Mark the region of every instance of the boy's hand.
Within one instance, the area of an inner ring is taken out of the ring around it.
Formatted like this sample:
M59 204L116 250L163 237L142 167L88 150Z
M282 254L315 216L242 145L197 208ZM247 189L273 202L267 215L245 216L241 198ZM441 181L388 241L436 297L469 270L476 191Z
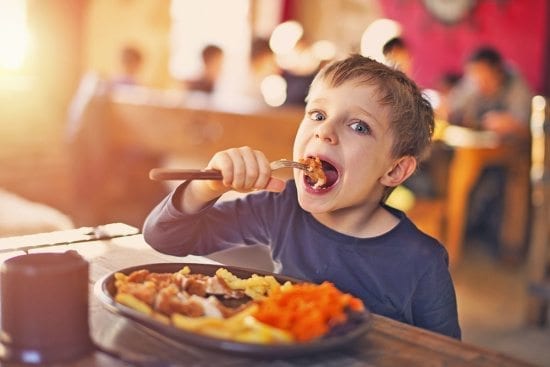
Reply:
M190 213L199 210L208 202L231 190L242 192L247 192L255 190L266 190L279 192L284 189L284 181L271 177L271 172L270 163L262 152L246 147L233 148L216 153L207 165L207 169L214 169L219 170L222 174L224 180L200 180L192 181L187 188L183 196L182 207L183 211Z

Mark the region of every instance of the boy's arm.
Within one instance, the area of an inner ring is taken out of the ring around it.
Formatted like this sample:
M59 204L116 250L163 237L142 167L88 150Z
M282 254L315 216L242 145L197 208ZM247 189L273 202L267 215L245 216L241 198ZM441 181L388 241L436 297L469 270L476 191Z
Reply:
M212 208L216 200L224 193L231 190L246 192L256 190L283 191L285 185L283 181L271 177L271 169L265 155L248 147L230 149L216 153L206 168L220 170L224 180L201 180L189 181L181 185L177 189L154 208L145 221L143 228L144 240L154 248L165 253L182 256L192 253L199 254L207 254L235 244L244 236L257 229L250 226L257 218L250 214L255 210L252 204L245 209L230 205L222 205Z
M201 180L191 181L185 190L181 190L174 195L174 204L178 210L188 214L197 213L202 209L210 202L218 198L226 192L233 190L241 192L246 192L257 190L282 191L284 188L284 182L271 177L271 169L268 160L262 152L254 150L249 147L242 147L238 148L233 148L216 153L212 158L208 164L207 169L214 169L219 170L222 174L223 180Z
M184 256L189 254L204 255L238 245L255 244L269 244L273 227L272 223L279 210L278 200L270 193L264 191L242 197L234 200L214 201L209 202L198 213L188 214L179 211L174 204L174 196L186 189L187 183L184 183L154 208L145 221L143 228L143 235L146 242L160 252L178 256Z
M175 204L179 199L175 199L182 196L182 192L186 190L190 182L186 182L181 185L162 200L159 204L154 207L145 220L142 231L145 240L150 246L163 253L180 256L184 256L192 253L194 246L194 242L192 239L195 225L186 225L187 221L191 224L198 222L193 220L199 214L186 214L180 211Z

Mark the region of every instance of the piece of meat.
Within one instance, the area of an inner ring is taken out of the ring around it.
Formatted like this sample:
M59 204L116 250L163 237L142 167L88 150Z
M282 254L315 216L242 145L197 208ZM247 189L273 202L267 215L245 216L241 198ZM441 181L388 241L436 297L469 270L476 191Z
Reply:
M223 279L217 276L213 276L208 278L206 292L213 295L222 296L227 299L240 299L246 296L242 290L235 290L231 289Z
M196 295L201 297L205 297L207 293L206 291L207 285L207 283L205 279L201 279L200 277L189 277L188 281L187 281L185 289L188 293L192 295Z
M133 295L136 298L151 306L153 305L157 292L156 286L153 282L135 283L123 283L118 286L118 293L125 293Z
M309 168L304 173L313 181L315 189L323 186L326 182L326 176L324 171L322 165L321 161L319 157L306 157L308 158L303 158L298 161L304 164Z
M150 273L149 270L143 269L139 270L137 270L129 274L126 280L128 282L132 282L141 283L145 281L147 277Z
M156 297L155 301L155 305L154 309L157 311L169 316L174 312L173 308L172 299L177 297L179 290L176 285L170 285L170 286L160 289Z

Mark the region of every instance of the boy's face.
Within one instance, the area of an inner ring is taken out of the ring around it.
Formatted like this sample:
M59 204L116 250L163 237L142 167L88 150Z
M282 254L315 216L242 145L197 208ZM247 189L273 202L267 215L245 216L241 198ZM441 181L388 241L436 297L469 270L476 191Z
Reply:
M328 183L323 188L314 188L299 170L293 171L298 191L298 200L303 209L314 214L345 212L356 210L362 211L365 205L378 205L382 197L385 181L381 178L393 167L395 160L391 153L393 138L388 117L387 108L380 105L373 86L359 85L352 81L337 87L331 87L321 79L312 85L305 110L305 114L295 138L293 155L295 160L307 157L318 157L322 160Z

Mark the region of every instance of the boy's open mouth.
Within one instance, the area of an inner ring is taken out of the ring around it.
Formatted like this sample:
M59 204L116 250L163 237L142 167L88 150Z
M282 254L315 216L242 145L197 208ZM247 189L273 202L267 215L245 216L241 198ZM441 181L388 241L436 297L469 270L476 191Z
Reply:
M325 182L321 184L312 178L307 175L308 174L304 175L304 181L306 185L316 190L326 190L330 188L337 182L339 177L339 173L337 169L330 163L326 161L321 160L322 169L325 175Z

